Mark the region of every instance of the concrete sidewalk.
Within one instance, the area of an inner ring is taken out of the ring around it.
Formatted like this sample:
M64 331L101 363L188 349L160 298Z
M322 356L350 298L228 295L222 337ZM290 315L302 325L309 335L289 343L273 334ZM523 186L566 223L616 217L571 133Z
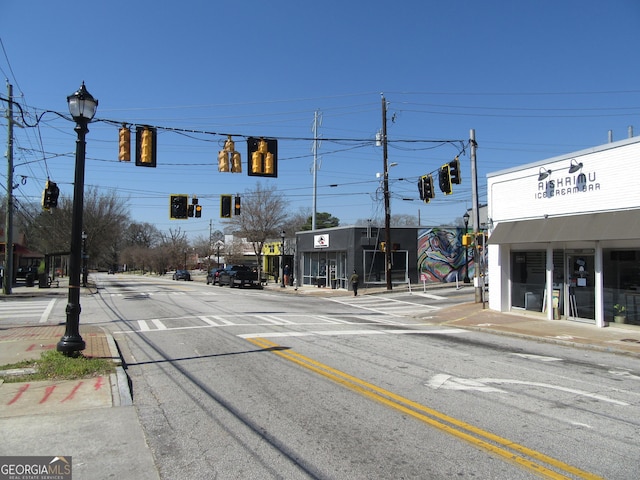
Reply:
M116 365L116 374L70 381L39 381L15 383L0 383L0 429L3 433L3 439L0 443L0 456L67 456L72 458L73 479L133 478L147 480L158 480L159 476L152 454L148 446L133 403L127 377L122 367L120 355L112 336L99 327L80 324L80 333L87 346L82 353L87 357L111 359ZM3 322L0 326L0 366L38 358L46 350L54 349L65 331L64 325L10 325ZM25 299L67 295L67 284L62 282L59 288L15 287L11 295L17 302ZM0 296L0 301L15 301L7 296Z
M84 356L112 359L118 366L118 373L110 376L71 381L43 382L0 383L0 427L5 434L0 444L0 455L72 456L74 478L83 479L117 478L158 479L159 475L132 402L128 382L117 347L111 336L101 327L80 324L80 332L87 345ZM593 325L561 320L550 321L535 315L496 312L483 308L483 304L467 303L444 309L429 312L428 322L433 324L482 331L495 334L516 336L532 340L640 357L640 327L618 325L600 329ZM28 359L39 358L43 351L54 348L64 332L64 325L10 325L0 323L0 366ZM272 284L268 289L282 294L336 296L353 295L345 290L305 287L297 289ZM37 297L68 294L62 282L60 288L16 287L13 295L17 301L25 297ZM364 288L359 291L364 295L385 295L385 288ZM0 296L0 302L13 300Z

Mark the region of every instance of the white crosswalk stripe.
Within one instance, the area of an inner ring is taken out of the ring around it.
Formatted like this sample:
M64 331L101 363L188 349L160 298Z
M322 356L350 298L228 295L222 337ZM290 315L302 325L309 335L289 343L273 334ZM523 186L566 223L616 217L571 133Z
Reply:
M220 315L202 315L168 318L159 319L137 320L131 324L132 329L113 333L139 333L210 328L251 327L305 327L303 328L334 326L384 326L389 327L416 326L425 325L412 322L407 323L398 317L387 315L365 314L344 314L333 316L327 315L291 314L267 315L246 314Z
M126 292L111 292L106 294L112 297L140 297L147 296L147 297L164 295L171 296L183 296L187 295L194 296L215 296L219 294L212 292L203 292L199 291L187 292L165 291L128 291Z
M0 302L0 321L13 320L21 319L22 321L31 319L40 323L47 322L51 312L56 303L56 299L46 299L44 300L13 300Z
M439 309L441 307L403 300L396 298L391 294L386 295L331 298L330 300L340 304L347 305L362 309L395 317L410 316L416 314L423 314L426 312L431 312ZM428 297L435 300L445 298L433 295Z

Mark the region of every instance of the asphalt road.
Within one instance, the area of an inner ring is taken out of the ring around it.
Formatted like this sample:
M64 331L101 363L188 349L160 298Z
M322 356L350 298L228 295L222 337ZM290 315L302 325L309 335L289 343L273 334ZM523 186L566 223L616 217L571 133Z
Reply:
M162 478L320 478L324 479L417 478L597 478L636 479L640 470L640 375L640 363L636 359L441 327L429 321L442 307L468 300L466 292L447 289L420 295L341 296L329 298L285 294L277 291L228 289L191 282L175 282L168 279L97 275L98 293L82 300L82 321L99 324L111 330L124 355L138 414Z

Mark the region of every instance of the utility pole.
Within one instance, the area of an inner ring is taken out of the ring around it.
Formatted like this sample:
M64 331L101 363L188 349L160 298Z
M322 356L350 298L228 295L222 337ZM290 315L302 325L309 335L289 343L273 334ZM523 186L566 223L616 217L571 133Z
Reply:
M318 134L318 129L322 121L322 116L317 109L314 114L313 130L314 140L312 145L313 159L313 189L312 212L312 224L311 226L312 230L316 230L317 202L317 189L318 151L319 147Z
M474 238L474 249L473 253L474 265L474 276L475 298L475 303L479 303L483 302L483 278L480 277L480 263L481 265L480 252L477 243L480 223L479 214L478 186L476 162L476 154L477 144L475 138L475 129L470 129L470 153L472 185L472 211Z
M8 99L7 118L8 127L7 148L6 156L7 156L6 204L5 229L5 256L3 282L3 291L6 296L12 294L12 286L14 266L13 249L13 197L12 193L13 187L13 102L13 86L7 82Z
M209 240L208 244L207 261L207 275L210 273L211 269L211 264L212 246L213 248L212 241L212 219L210 219L209 226Z
M386 286L387 290L392 290L391 267L392 263L391 250L390 208L390 198L388 172L388 156L387 133L387 104L384 95L382 95L382 134L383 156L383 182L384 198L385 220L385 268Z

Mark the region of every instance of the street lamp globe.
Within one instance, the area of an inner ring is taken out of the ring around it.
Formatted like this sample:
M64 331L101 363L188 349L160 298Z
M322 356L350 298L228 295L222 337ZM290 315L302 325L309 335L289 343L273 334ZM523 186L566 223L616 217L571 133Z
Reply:
M89 122L92 120L96 112L98 104L98 100L93 97L87 90L83 81L80 88L75 92L67 97L69 111L71 115L76 123Z
M470 216L468 212L468 211L463 215L463 219L465 226L465 228L468 228L468 224L469 222Z

